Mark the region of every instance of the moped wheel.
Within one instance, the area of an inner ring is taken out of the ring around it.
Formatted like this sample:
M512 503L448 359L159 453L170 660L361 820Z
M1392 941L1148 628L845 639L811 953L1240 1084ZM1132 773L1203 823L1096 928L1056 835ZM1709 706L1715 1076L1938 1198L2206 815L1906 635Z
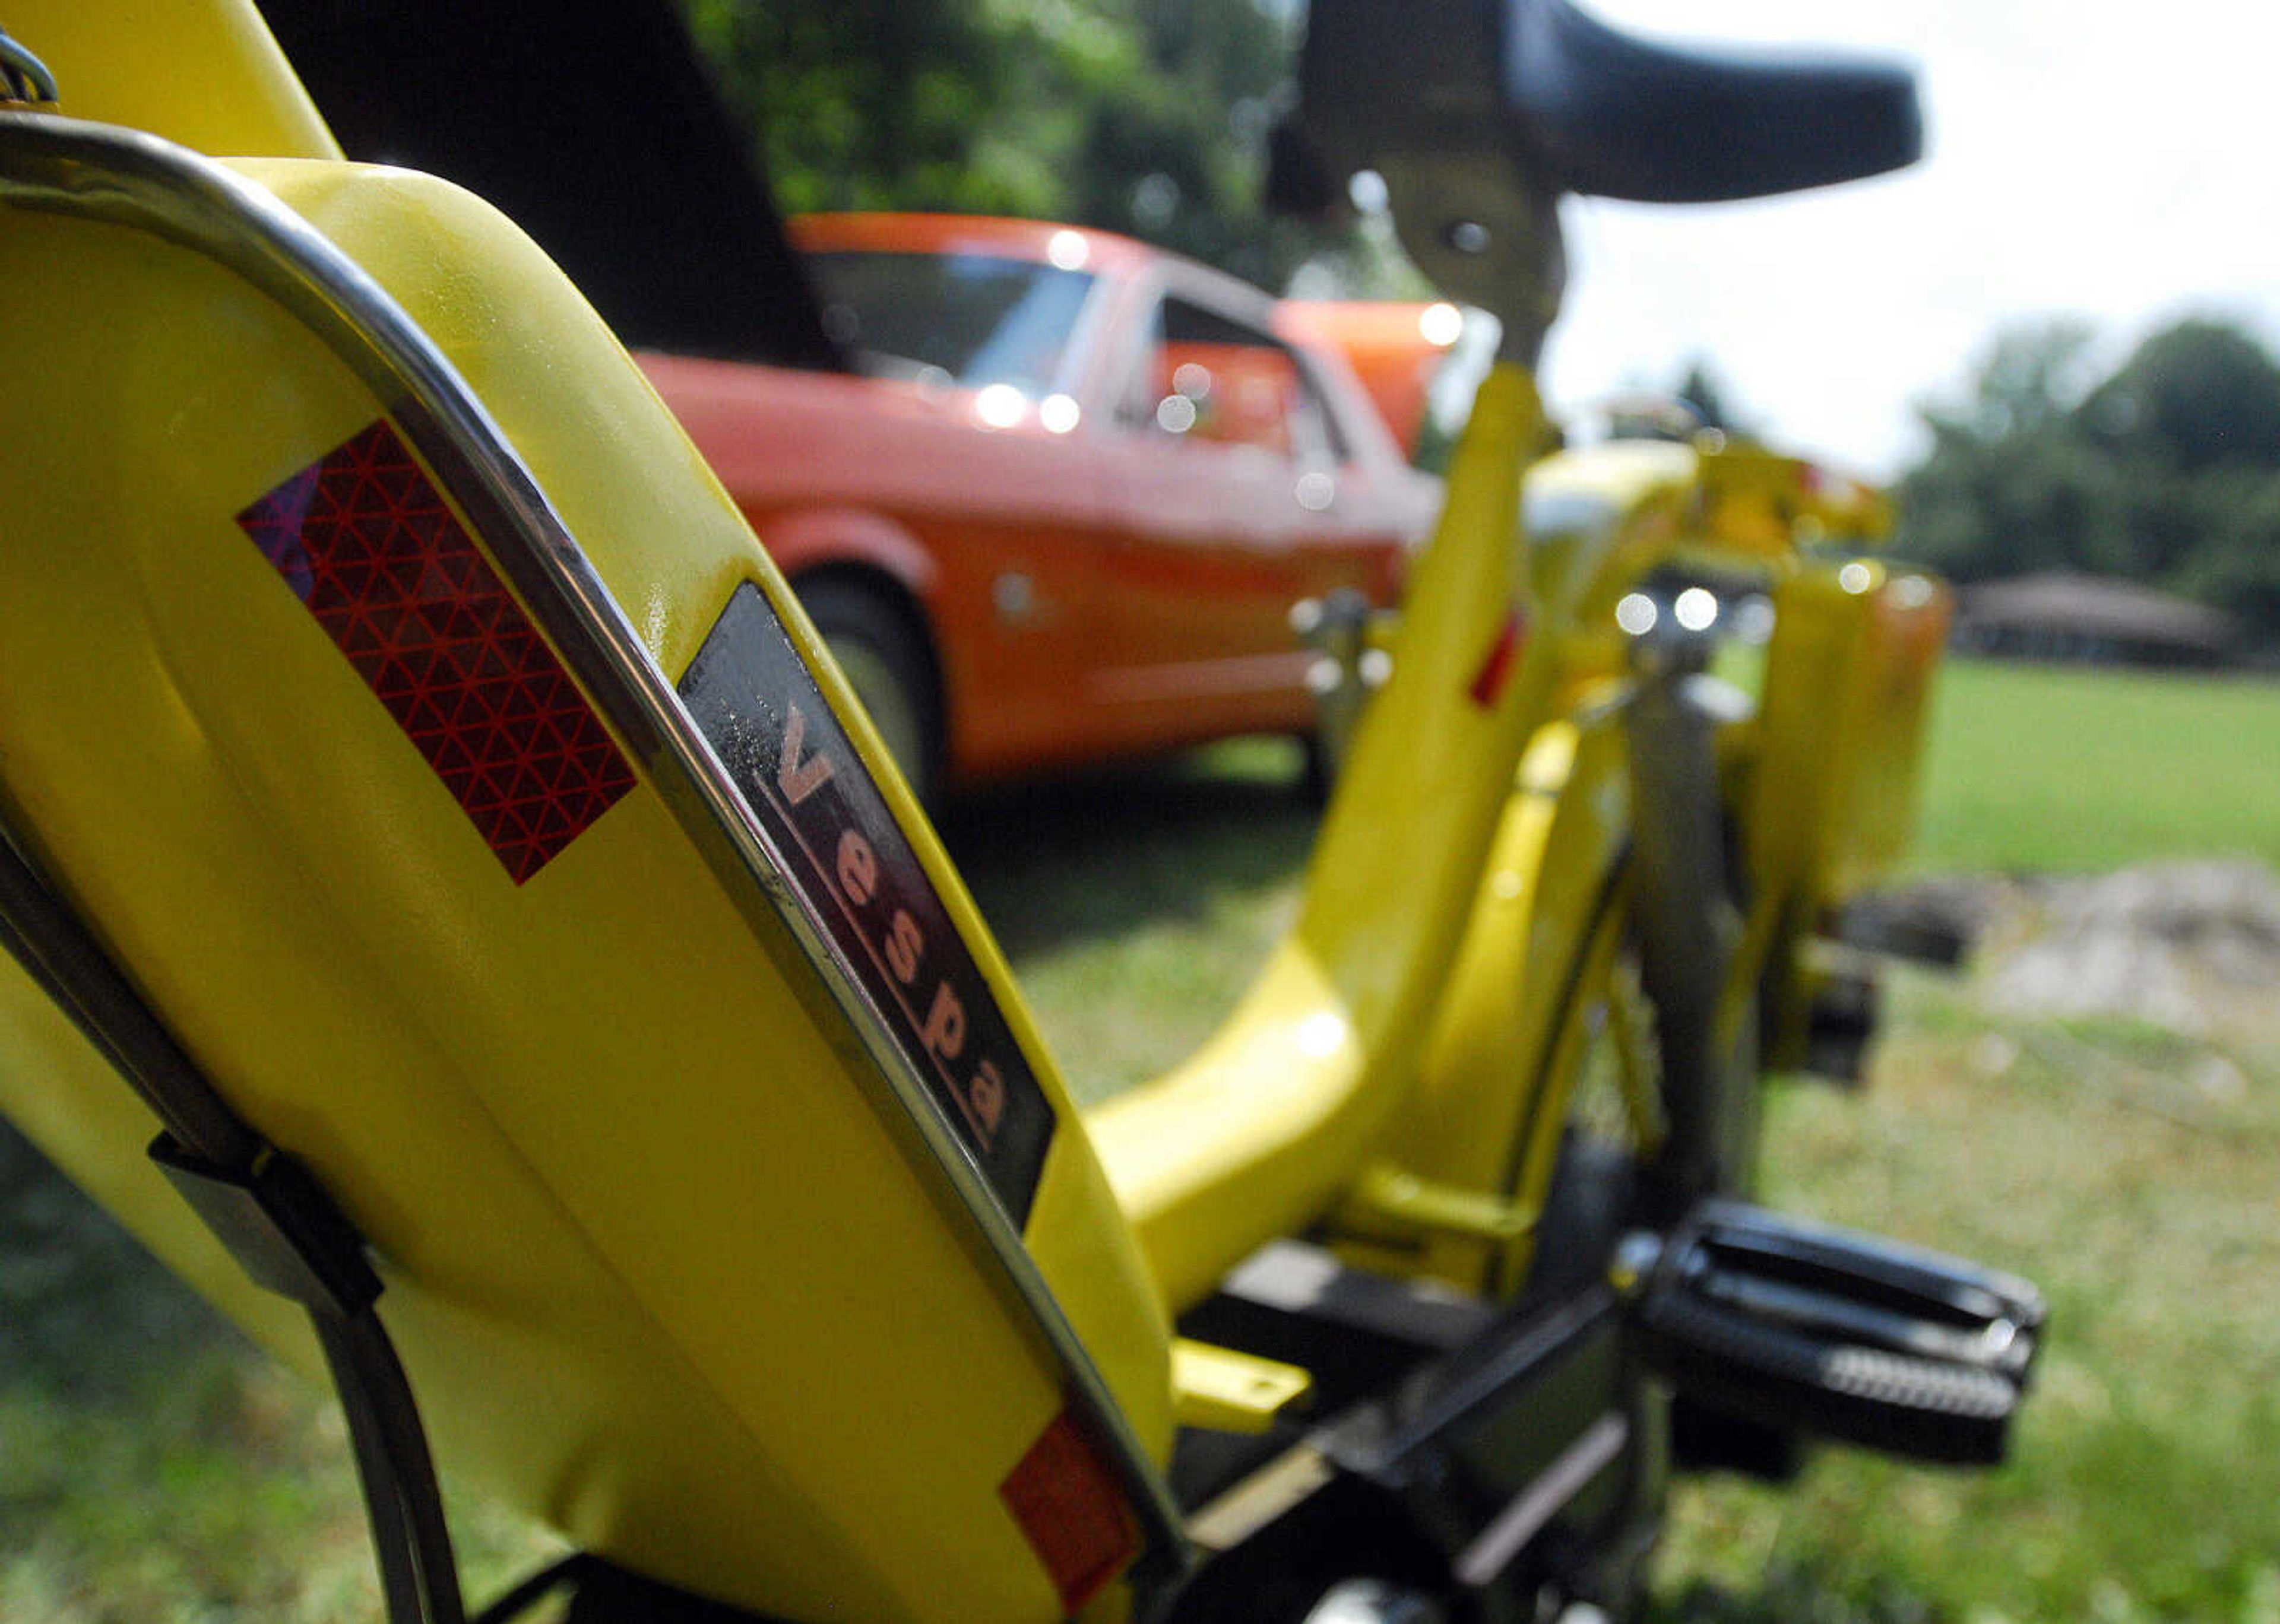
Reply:
M1754 1197L1758 1181L1764 1089L1760 1006L1756 997L1745 999L1730 1028L1711 1042L1708 1024L1698 1027L1693 1062L1669 1072L1654 1035L1649 975L1633 935L1609 975L1608 1007L1631 1009L1630 1022L1651 1029L1639 1054L1618 1059L1621 1043L1600 1044L1576 1081L1571 1114L1588 1145L1627 1145L1637 1153L1637 1191L1631 1210L1632 1222L1655 1228L1668 1223L1705 1197ZM1707 1409L1691 1397L1655 1398L1666 1429L1668 1468L1674 1472L1726 1469L1778 1482L1791 1479L1803 1463L1803 1443L1797 1434ZM1644 1552L1634 1564L1603 1563L1602 1591L1592 1598L1621 1620L1645 1603L1647 1565ZM1642 1140L1643 1093L1660 1110L1661 1121ZM1696 1136L1691 1142L1660 1143L1652 1135L1668 1132L1675 1122ZM1713 928L1739 924L1739 898L1715 905L1731 916ZM1672 1089L1702 1089L1706 1098L1697 1102L1671 1099Z
M1629 908L1629 885L1612 881L1561 1012L1564 1070L1544 1083L1565 1093L1560 1151L1539 1226L1543 1236L1522 1289L1547 1297L1586 1289L1602 1277L1622 1235L1669 1220L1675 1191L1747 1197L1755 1181L1760 1098L1758 1027L1753 1003L1736 1028L1710 1044L1700 1016L1681 1035L1703 1046L1672 1067L1652 993L1656 982L1642 923ZM1640 1379L1628 1402L1636 1442L1627 1507L1614 1534L1583 1559L1564 1595L1572 1605L1562 1617L1630 1620L1649 1608L1652 1564L1671 1471L1689 1465L1729 1464L1778 1471L1794 1454L1788 1439L1760 1428L1752 1432L1672 1398L1660 1385ZM1722 899L1714 906L1729 914L1708 928L1730 934L1734 904ZM1671 1095L1685 1089L1706 1089L1710 1108Z
M1622 1240L1645 1222L1647 1174L1667 1130L1660 1098L1662 1078L1657 1033L1643 989L1636 942L1619 883L1611 881L1558 1015L1561 1034L1543 1086L1557 1094L1562 1108L1559 1148L1538 1222L1538 1241L1519 1291L1523 1299L1553 1301L1597 1289L1608 1275ZM1579 1549L1560 1583L1537 1598L1562 1619L1622 1624L1644 1612L1668 1487L1668 1401L1661 1388L1627 1368L1619 1403L1630 1431L1621 1459L1624 1484L1588 1549Z

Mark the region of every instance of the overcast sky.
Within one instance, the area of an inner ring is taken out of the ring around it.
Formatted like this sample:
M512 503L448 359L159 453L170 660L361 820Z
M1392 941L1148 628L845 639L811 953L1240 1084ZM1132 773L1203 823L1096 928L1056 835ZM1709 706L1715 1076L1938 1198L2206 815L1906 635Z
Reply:
M1570 201L1571 299L1547 354L1546 385L1555 404L1571 406L1625 386L1668 387L1691 353L1709 356L1734 405L1791 445L1884 476L1921 453L1912 402L1960 390L1998 326L2055 312L2088 318L2114 358L2166 319L2198 309L2242 316L2280 348L2280 15L2262 5L2200 0L2122 4L2111 0L1917 0L1831 7L1825 0L1584 0L1610 23L1671 36L1789 42L1814 41L1897 51L1920 68L1928 131L1928 158L1900 175L1768 202L1668 209Z

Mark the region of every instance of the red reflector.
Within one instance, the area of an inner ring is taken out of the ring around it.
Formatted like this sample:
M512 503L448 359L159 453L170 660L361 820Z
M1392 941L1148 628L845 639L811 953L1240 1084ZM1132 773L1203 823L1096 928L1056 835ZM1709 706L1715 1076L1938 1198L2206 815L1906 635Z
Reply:
M236 520L360 674L466 812L518 886L533 875L633 787L634 777L609 735L390 425L380 419L243 511Z
M1055 1417L1000 1486L999 1493L1046 1570L1067 1613L1074 1614L1100 1593L1140 1552L1139 1529L1114 1474L1084 1433L1066 1412Z
M1521 613L1517 608L1508 614L1494 643L1467 692L1473 703L1484 709L1493 709L1511 674L1524 640L1526 623Z

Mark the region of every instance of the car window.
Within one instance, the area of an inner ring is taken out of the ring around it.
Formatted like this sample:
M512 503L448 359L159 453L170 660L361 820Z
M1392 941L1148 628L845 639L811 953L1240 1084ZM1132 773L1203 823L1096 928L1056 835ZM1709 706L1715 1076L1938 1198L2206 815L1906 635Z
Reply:
M925 379L970 389L1008 384L1033 398L1054 387L1071 334L1093 286L1090 274L1004 257L967 253L943 254L840 251L813 254L807 261L823 298L826 330L874 373Z
M1252 446L1290 459L1337 458L1342 449L1318 391L1297 352L1277 338L1176 296L1160 301L1121 411L1128 423L1184 443Z

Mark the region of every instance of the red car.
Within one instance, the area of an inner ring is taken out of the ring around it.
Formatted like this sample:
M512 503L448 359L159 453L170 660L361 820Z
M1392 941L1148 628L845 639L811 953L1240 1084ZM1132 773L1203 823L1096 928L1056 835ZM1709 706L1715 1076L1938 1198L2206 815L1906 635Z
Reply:
M1336 349L1349 363L1399 445L1413 457L1424 431L1436 382L1466 329L1466 318L1458 306L1444 302L1339 301L1283 301L1279 311L1278 328L1292 339Z
M1296 600L1349 586L1386 604L1438 504L1438 482L1411 469L1341 357L1279 333L1274 299L1201 266L1109 234L1025 221L908 215L844 215L793 221L834 336L859 360L857 376L651 354L642 362L789 576L922 795L1027 772L1261 731L1311 736L1308 664L1286 620Z

